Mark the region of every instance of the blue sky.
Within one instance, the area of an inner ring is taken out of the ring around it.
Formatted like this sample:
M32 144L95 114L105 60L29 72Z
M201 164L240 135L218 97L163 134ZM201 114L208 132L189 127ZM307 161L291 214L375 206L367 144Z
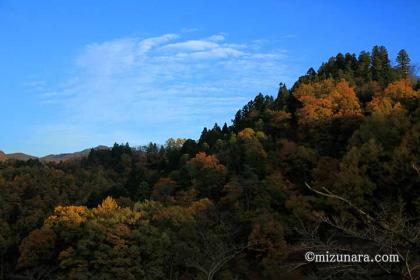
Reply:
M128 142L133 145L141 145L153 141L163 144L168 137L186 137L197 139L203 127L230 121L236 111L259 92L275 95L279 81L284 81L289 86L310 67L318 68L321 62L338 52L358 52L370 49L377 44L386 46L393 61L399 49L406 48L414 64L420 63L420 1L361 1L263 1L138 1L101 1L97 0L47 1L0 1L0 105L0 149L9 153L19 151L40 156L52 153L72 152L101 144L110 145L116 142Z

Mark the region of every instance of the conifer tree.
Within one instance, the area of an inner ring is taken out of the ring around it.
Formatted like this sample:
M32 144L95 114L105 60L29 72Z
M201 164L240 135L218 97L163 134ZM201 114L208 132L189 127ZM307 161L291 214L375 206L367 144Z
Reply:
M410 67L410 59L408 53L403 49L401 49L398 53L396 60L398 64L397 66L398 72L399 70L400 77L405 79L409 77Z

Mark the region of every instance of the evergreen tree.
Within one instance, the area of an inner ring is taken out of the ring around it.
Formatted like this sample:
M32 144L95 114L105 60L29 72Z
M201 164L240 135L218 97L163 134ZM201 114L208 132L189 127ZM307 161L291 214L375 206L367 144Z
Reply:
M399 51L396 59L397 63L397 67L399 74L400 77L405 79L409 77L410 67L410 59L408 53L403 49Z
M371 70L371 57L369 52L362 51L359 56L358 59L357 75L361 80L362 82L366 82L371 80L372 79Z
M372 52L372 61L371 68L372 76L373 80L378 81L382 86L386 86L388 83L390 79L391 69L390 61L388 57L388 53L386 48L383 46L374 46Z
M278 110L282 110L286 111L287 109L287 105L290 93L289 92L285 84L284 83L280 83L278 92L277 97L275 100L274 109Z

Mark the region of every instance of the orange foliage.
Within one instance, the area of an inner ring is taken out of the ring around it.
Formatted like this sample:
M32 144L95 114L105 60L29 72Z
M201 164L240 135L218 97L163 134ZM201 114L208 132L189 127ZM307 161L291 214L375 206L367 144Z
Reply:
M407 80L400 80L389 84L382 94L375 96L367 105L368 110L374 114L380 114L386 116L393 114L404 114L405 110L403 105L406 105L415 99L420 97L420 91L415 91ZM415 101L413 104L416 105Z
M332 102L334 113L337 116L352 116L361 114L361 109L358 98L357 98L356 94L346 81L340 81L336 86L332 92L330 98Z
M392 83L388 85L384 92L384 95L390 97L395 100L412 99L414 99L420 97L420 92L413 89L409 81L407 80L400 80Z
M327 79L320 82L307 84L303 84L299 85L293 93L295 97L299 98L305 96L312 96L316 98L322 98L328 96L330 92L334 89L335 85L335 83L333 79Z
M223 165L219 164L219 160L213 155L208 155L204 152L199 152L194 158L189 161L189 164L193 167L197 169L214 169L216 170L225 172L227 170L226 169Z
M296 95L298 99L304 106L299 110L299 124L304 125L313 124L318 122L327 121L337 117L348 116L357 116L361 115L361 109L359 101L354 91L345 80L341 81L334 85L330 79L307 85L301 85L296 90L297 94Z
M114 231L117 236L122 237L128 237L131 233L131 231L129 227L125 224L119 223L121 224L117 224Z
M312 96L301 96L300 101L305 105L299 111L299 122L303 125L326 120L331 119L333 115L333 112L331 100L324 98L319 99Z

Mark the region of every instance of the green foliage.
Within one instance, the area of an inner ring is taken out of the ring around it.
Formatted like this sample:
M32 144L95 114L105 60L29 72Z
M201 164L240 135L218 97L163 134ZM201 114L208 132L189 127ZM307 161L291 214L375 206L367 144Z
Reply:
M409 77L410 73L410 59L407 52L403 49L398 52L398 54L396 60L398 64L397 67L399 74L399 78L403 79L407 79Z

